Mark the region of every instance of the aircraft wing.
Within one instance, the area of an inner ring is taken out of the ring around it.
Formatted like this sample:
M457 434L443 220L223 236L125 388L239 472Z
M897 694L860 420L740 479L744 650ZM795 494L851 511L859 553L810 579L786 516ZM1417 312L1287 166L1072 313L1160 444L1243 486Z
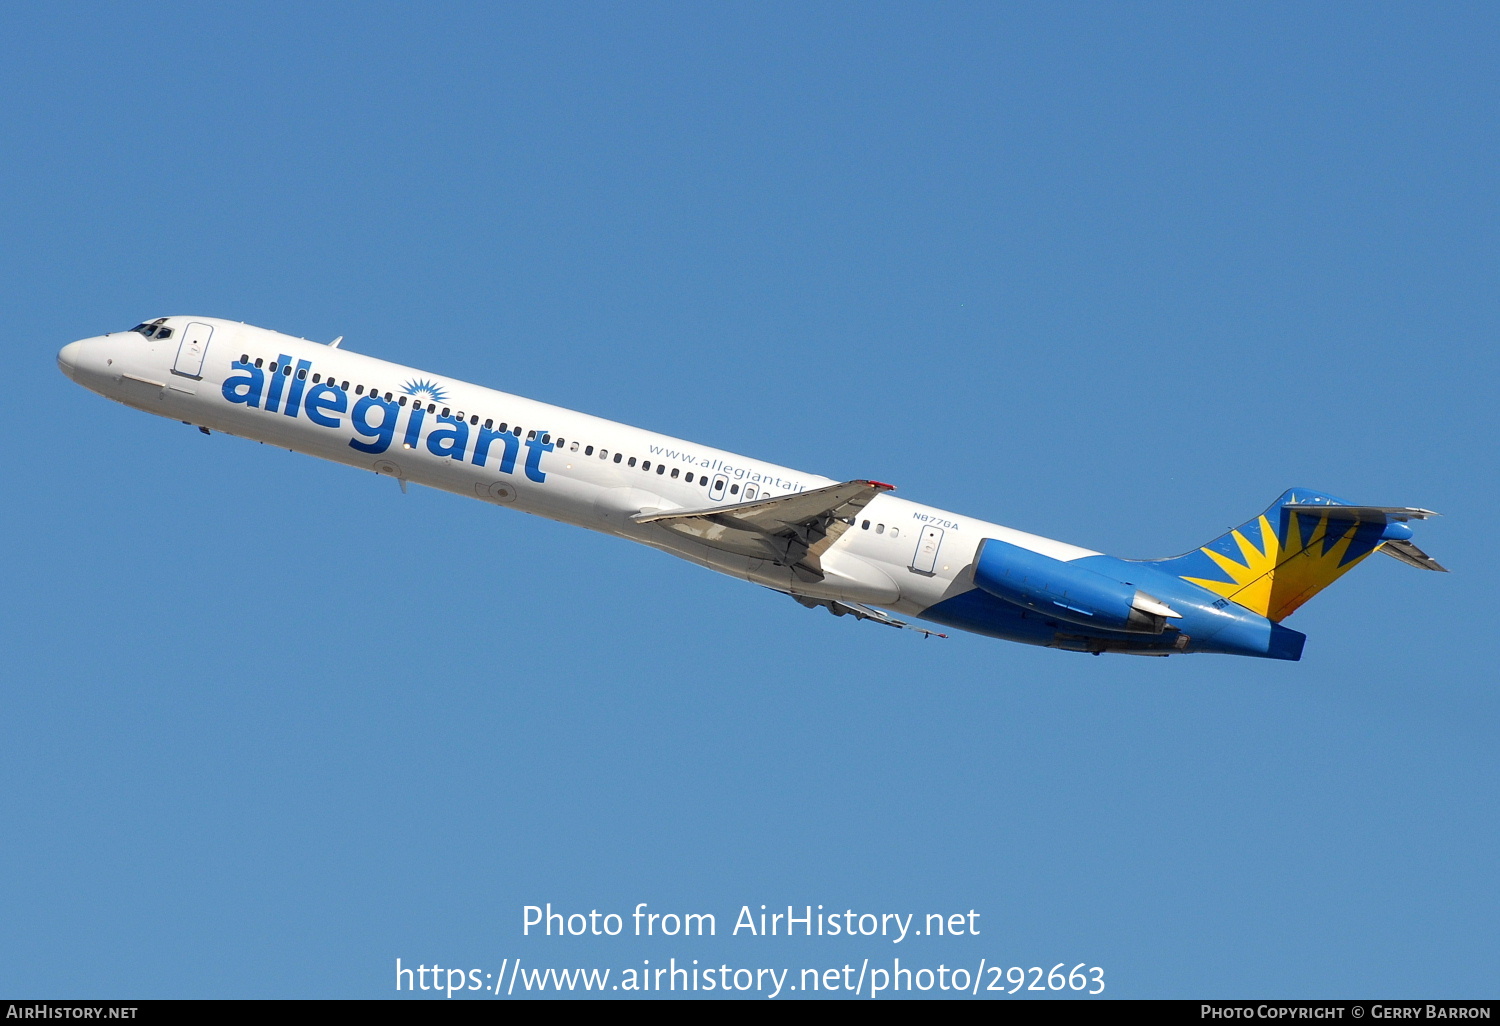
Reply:
M785 565L812 581L823 577L818 558L855 522L856 515L877 495L894 489L891 485L873 481L855 480L803 492L732 504L695 509L642 512L631 517L637 523L655 523L716 548Z

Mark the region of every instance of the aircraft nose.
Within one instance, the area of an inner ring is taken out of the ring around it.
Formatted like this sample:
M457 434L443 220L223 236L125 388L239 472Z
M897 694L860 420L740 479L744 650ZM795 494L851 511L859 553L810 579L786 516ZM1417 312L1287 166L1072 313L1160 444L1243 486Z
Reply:
M76 369L84 343L78 340L63 347L58 354L57 361L60 369L70 379L76 380Z

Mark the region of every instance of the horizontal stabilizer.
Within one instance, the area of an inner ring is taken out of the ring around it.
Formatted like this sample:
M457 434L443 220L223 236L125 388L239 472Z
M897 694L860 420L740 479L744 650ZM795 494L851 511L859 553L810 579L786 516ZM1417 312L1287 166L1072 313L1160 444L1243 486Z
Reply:
M1309 513L1335 520L1370 522L1379 521L1384 522L1418 520L1439 516L1436 512L1419 508L1340 505L1315 503L1284 503L1281 508L1292 512Z
M1390 524L1431 518L1440 514L1423 508L1360 506L1315 502L1285 503L1282 508L1289 511L1326 517L1330 522L1381 523ZM1439 563L1401 534L1410 535L1410 528L1396 528L1397 534L1394 538L1389 530L1378 549L1406 564L1422 569L1447 572Z
M1380 550L1406 564L1417 568L1442 572L1448 572L1448 570L1410 541L1404 540L1388 540L1381 545Z

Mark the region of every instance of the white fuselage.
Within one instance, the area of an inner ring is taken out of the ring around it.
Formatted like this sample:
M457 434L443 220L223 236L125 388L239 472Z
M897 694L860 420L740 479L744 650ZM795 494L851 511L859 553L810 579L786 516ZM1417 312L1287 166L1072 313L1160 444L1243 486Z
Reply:
M133 407L216 431L242 436L385 475L640 542L723 573L792 594L875 605L913 616L973 584L964 579L982 538L996 538L1066 561L1093 552L881 493L822 558L823 580L800 580L788 566L717 549L655 524L632 522L635 513L726 505L832 485L832 480L292 336L215 318L173 317L149 325L151 332L119 332L71 344L58 358L66 374L81 385ZM170 337L147 336L170 328Z

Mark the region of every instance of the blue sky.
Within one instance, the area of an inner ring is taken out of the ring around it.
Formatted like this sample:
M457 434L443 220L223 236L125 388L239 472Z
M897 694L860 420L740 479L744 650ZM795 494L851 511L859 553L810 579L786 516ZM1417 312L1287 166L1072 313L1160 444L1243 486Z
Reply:
M1494 655L1497 262L1495 8L1485 5L392 5L56 5L5 10L1 267L12 397L0 769L0 992L18 997L388 996L402 964L632 967L672 959L798 969L901 958L907 966L1099 964L1113 996L1494 996L1500 900ZM836 478L892 480L906 497L1126 556L1173 555L1249 518L1290 485L1444 512L1417 539L1455 572L1438 576L1374 558L1287 622L1310 636L1302 663L1078 656L961 635L945 642L852 622L605 537L190 428L110 404L63 379L53 361L63 343L174 312L234 318L640 425ZM727 937L741 905L884 913L980 911L980 936L907 940ZM717 938L523 938L522 906L626 912L644 900L653 910L716 913Z

